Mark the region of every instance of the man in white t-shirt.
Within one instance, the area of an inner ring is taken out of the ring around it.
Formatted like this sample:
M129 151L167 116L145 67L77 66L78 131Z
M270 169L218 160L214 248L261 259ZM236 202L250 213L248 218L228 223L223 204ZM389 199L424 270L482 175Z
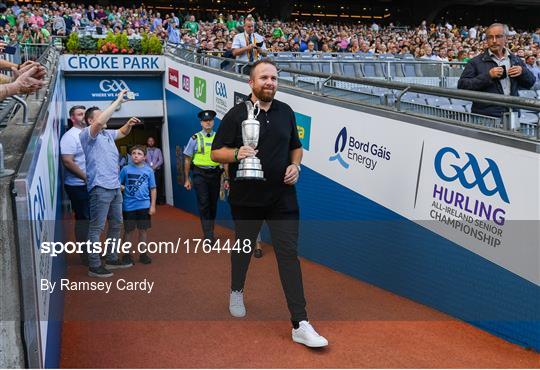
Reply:
M238 34L234 37L232 47L232 53L236 60L242 62L247 62L252 63L267 55L267 51L263 36L255 32L254 22L253 18L247 18L244 25L244 32ZM249 74L248 68L245 68L245 72Z
M61 159L64 166L64 188L70 199L72 209L75 214L75 241L82 242L86 241L88 236L89 214L89 197L86 185L86 175L85 156L80 142L79 133L87 126L84 122L85 106L73 106L68 113L73 126L63 136L60 142ZM81 255L83 264L88 265L88 260L86 254Z

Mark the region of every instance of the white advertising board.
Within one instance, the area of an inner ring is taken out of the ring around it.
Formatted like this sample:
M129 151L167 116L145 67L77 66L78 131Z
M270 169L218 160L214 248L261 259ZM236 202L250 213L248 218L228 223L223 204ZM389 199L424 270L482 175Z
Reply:
M536 284L540 286L540 241L538 223L540 219L539 176L539 154L484 141L324 103L287 93L277 92L276 98L289 104L296 113L308 119L298 123L305 150L303 165L367 198ZM214 109L220 119L234 104L235 96L246 95L251 91L247 83L208 73L167 59L166 65L165 88L202 109Z

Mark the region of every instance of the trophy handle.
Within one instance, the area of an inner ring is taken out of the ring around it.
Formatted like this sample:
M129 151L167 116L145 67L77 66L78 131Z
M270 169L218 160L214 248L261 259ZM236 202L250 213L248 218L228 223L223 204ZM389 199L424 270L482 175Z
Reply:
M253 115L254 115L253 119L256 119L258 116L260 112L260 103L258 99L253 106ZM255 110L256 108L256 112L255 114Z
M251 101L252 100L246 100L245 103L247 108L248 118L248 119L252 120L256 119L260 112L260 105L259 101L256 101L254 105ZM256 109L256 113L255 115L255 111Z

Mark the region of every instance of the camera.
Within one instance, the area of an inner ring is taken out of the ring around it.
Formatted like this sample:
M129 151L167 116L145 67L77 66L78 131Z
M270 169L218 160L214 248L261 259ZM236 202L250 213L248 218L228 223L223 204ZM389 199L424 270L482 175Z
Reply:
M134 100L135 98L135 93L131 91L128 91L126 95L129 100Z

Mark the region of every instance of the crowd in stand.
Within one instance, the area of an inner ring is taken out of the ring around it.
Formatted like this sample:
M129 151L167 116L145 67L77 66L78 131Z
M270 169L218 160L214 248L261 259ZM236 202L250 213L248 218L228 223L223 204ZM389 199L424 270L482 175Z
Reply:
M243 31L244 20L251 15L231 14L204 15L203 19L198 19L192 14L184 14L141 7L99 6L88 6L58 2L31 4L5 4L0 2L0 39L10 46L28 43L49 43L54 36L65 36L73 32L94 35L104 35L108 32L125 32L129 38L139 38L144 33L154 33L164 41L192 46L203 52L222 53L231 49L234 36ZM256 32L264 37L266 49L275 52L293 51L350 52L403 55L446 61L467 61L485 49L484 26L461 26L449 23L436 25L423 23L419 26L407 28L364 23L334 24L323 22L290 21L284 22L263 19L255 15ZM517 31L510 26L508 33L510 51L524 58L530 55L540 58L540 30Z

